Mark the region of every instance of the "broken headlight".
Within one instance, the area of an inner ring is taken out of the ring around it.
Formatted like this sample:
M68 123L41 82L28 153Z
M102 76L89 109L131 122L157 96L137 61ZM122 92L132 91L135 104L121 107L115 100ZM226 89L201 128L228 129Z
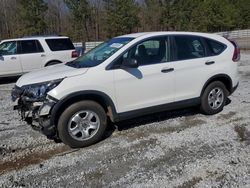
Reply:
M46 97L46 94L53 89L59 85L63 79L59 79L55 80L46 82L40 83L29 85L24 86L21 88L25 90L24 91L23 95L30 98L31 99L38 99Z

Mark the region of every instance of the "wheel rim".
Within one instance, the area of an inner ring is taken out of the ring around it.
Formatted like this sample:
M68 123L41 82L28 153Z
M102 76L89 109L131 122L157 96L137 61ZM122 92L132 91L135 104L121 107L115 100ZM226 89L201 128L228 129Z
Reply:
M208 96L208 103L211 108L215 110L221 107L224 101L224 93L222 89L217 87L212 90L210 92Z
M87 140L93 137L97 132L100 126L100 120L98 116L95 112L88 110L84 110L86 111L81 111L74 114L70 119L68 125L68 129L69 133L72 137L73 138L80 141Z

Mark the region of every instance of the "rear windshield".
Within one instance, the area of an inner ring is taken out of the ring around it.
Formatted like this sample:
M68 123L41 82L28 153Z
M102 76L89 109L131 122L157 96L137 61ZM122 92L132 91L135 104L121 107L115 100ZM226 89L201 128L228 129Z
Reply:
M75 49L74 45L73 44L69 38L65 38L63 39L45 39L45 40L49 47L51 51L56 51L71 50Z

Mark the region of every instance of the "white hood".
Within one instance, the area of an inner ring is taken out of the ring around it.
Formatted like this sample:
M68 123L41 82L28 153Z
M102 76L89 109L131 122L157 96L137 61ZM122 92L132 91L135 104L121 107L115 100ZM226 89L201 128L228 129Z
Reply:
M68 77L70 77L86 73L86 70L87 72L88 68L75 68L62 64L58 64L60 65L55 65L46 67L37 71L34 71L26 74L19 78L16 84L19 87L23 87L21 86L27 85L44 82L63 78Z

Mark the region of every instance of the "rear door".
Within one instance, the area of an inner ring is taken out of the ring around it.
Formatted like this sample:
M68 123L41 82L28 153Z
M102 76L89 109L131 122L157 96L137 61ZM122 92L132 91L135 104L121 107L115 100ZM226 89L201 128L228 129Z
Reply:
M4 76L20 74L22 73L22 70L20 62L20 58L18 54L17 53L17 47L18 49L17 42L15 41L7 41L9 42L4 42L0 44L0 76Z
M21 63L23 70L23 72L28 72L39 69L45 64L45 54L43 49L39 41L37 40L21 40L23 41L18 41L20 45L20 57Z
M173 44L172 47L174 53L173 64L175 75L175 101L180 101L199 97L202 88L206 81L213 75L216 70L216 56L210 56L208 51L207 51L205 38L191 35L177 35L172 37Z

